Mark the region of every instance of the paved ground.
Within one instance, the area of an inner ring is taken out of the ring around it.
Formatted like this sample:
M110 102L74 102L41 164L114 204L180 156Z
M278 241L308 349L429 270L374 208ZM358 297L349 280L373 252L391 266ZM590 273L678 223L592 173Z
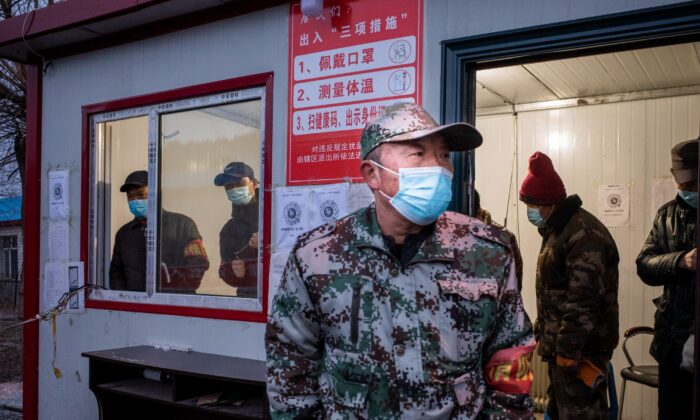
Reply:
M22 395L22 328L15 328L5 331L1 331L5 327L13 324L18 321L12 316L8 314L4 314L0 312L0 420L21 420Z

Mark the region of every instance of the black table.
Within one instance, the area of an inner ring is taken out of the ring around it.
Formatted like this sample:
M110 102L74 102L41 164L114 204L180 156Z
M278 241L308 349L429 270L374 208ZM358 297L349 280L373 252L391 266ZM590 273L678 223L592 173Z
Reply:
M101 420L114 419L164 418L173 419L226 419L233 418L256 419L268 419L269 414L265 388L265 361L260 361L198 352L168 351L147 346L138 346L82 353L90 360L89 385L98 402Z

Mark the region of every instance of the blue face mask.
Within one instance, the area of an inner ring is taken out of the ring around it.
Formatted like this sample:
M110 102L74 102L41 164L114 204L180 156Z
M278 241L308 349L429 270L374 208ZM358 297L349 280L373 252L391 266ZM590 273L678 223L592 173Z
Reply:
M249 204L253 197L253 194L248 186L241 187L236 187L225 191L229 200L235 205L245 205Z
M693 192L689 191L679 190L679 194L680 196L686 203L694 208L697 208L698 204L698 192Z
M138 219L142 219L147 217L148 210L148 206L147 199L136 199L128 201L129 209L132 214Z
M541 228L545 226L546 225L546 221L542 217L538 208L532 208L528 207L527 210L527 216L529 221L534 225L539 228Z
M439 166L431 167L400 168L398 173L375 162L371 162L379 167L399 177L399 190L392 198L380 190L380 193L390 200L390 204L405 218L418 225L427 225L435 221L448 207L452 197L451 183L453 175L447 170Z

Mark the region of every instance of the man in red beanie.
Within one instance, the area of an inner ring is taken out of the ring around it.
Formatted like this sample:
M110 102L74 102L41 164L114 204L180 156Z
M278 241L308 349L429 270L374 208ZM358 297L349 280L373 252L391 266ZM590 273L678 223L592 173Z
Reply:
M538 229L543 238L537 266L536 285L538 319L534 330L539 343L538 352L549 364L550 386L548 390L549 402L547 411L551 419L608 419L607 386L607 365L618 342L618 269L619 257L616 245L607 228L594 216L582 208L582 201L577 195L567 196L564 185L548 156L536 151L529 159L529 171L520 188L520 198L527 206L528 218Z

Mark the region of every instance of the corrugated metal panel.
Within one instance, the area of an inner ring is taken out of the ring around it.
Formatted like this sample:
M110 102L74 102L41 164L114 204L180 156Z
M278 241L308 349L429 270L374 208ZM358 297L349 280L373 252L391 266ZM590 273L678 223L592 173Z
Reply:
M700 95L519 113L517 119L518 130L517 157L513 165L514 131L515 118L511 115L481 117L477 119L477 126L486 140L476 153L476 186L481 195L482 206L492 212L495 220L503 222L507 207L512 215L517 210L518 218L511 217L508 226L518 235L524 261L523 295L527 312L535 318L535 267L541 239L535 228L527 221L525 206L517 201L517 190L527 172L527 159L536 149L547 153L552 159L570 194L579 193L587 210L597 215L598 185L615 183L629 185L631 192L630 223L624 227L610 229L621 254L619 295L621 332L634 325L653 325L654 307L651 300L660 294L661 289L644 286L636 275L635 259L650 229L654 215L651 211L651 188L655 179L669 177L670 151L674 144L697 136L700 125ZM625 419L656 419L656 390L631 384L627 388ZM632 345L633 358L649 364L655 363L648 353L650 341L646 338ZM617 372L627 364L619 347L612 360ZM512 194L507 200L512 166L515 172ZM619 376L616 381L619 389Z
M551 100L634 92L700 85L700 43L689 43L684 44L551 61L480 71L477 76L479 82L489 89L496 91L513 103L531 103ZM496 105L486 97L482 98L477 96L477 108L484 108Z

